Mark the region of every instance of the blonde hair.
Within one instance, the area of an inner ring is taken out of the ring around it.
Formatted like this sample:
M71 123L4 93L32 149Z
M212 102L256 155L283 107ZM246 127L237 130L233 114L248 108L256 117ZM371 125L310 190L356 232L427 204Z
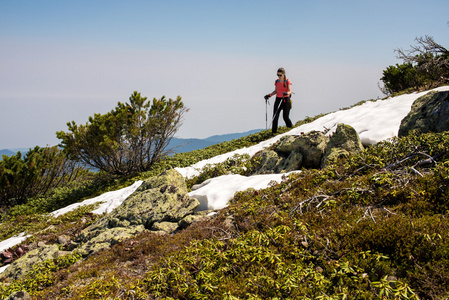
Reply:
M286 87L287 82L286 73L284 68L280 68L276 71L279 73L282 73L284 76L284 87Z

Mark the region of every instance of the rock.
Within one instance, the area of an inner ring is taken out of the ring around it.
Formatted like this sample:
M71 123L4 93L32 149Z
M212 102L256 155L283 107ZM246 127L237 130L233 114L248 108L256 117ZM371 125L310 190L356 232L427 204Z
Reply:
M328 139L322 132L315 131L311 131L302 135L294 135L283 137L274 147L274 151L279 157L284 158L282 161L278 161L276 166L279 171L284 171L286 172L298 169L302 166L309 168L318 168L327 145ZM274 154L270 155L274 157Z
M70 242L71 238L69 236L65 235L61 235L57 237L58 243L62 245L68 244Z
M173 233L178 227L178 223L168 222L155 222L152 227L152 231L163 231L169 234Z
M30 251L23 256L14 261L4 272L0 274L0 279L17 280L31 270L34 265L42 262L48 259L56 259L59 255L58 256L59 249L57 245L48 245Z
M272 150L265 150L258 154L260 158L260 165L256 171L255 174L268 174L275 173L278 165L283 161L283 157L279 156L277 152Z
M324 168L330 164L331 163L336 161L340 159L347 158L351 155L347 150L338 148L331 148L325 155L324 157L323 155L322 163L321 167Z
M162 224L168 225L163 222L169 222L176 224L186 216L194 213L194 210L201 204L198 200L187 195L187 188L184 179L180 173L173 169L164 172L158 176L150 178L143 182L141 186L117 208L109 214L103 218L98 220L82 231L74 242L85 244L81 247L83 255L88 255L99 250L109 247L123 240L146 230L156 230L160 232ZM177 229L173 225L162 230L172 232ZM153 226L158 222L157 229Z
M303 156L302 165L306 168L320 168L323 155L324 155L329 138L322 132L316 131L311 131L303 135L298 136L297 140L299 151Z
M199 201L193 198L189 198L184 180L181 174L173 169L165 172L144 182L125 202L106 217L109 227L125 227L137 225L144 225L147 229L151 229L153 223L165 221L177 222L187 215L192 214L199 205Z
M8 296L5 300L30 300L31 298L31 296L25 291L17 291L19 292L15 292Z
M331 136L322 159L321 167L324 167L334 160L349 157L349 155L358 153L364 150L364 148L358 135L355 129L349 125L341 123L337 125L335 133Z
M326 136L323 132L313 131L300 135L285 136L269 149L259 152L256 157L260 157L260 164L253 174L261 174L284 173L305 168L321 168L326 166L329 162L339 158L345 157L365 150L355 129L348 125L342 124L338 124L336 131L331 137Z
M260 166L255 170L254 174L260 174L283 173L298 170L302 167L311 168L320 168L323 155L324 155L329 138L321 132L316 131L312 131L302 135L285 136L270 149L262 151L258 155L260 158Z
M178 224L180 229L182 229L186 228L195 223L200 222L205 220L210 219L210 217L205 215L189 215L187 216L181 220L180 220Z
M279 153L283 153L288 155L293 151L297 150L300 146L300 142L299 141L298 136L294 135L288 135L290 136L286 136L282 137L276 145L274 151L278 152Z
M416 129L423 133L432 132L441 132L449 130L449 91L443 91L441 92L433 91L415 100L408 115L401 121L401 123L398 134L399 137L406 136L411 130Z
M76 250L83 256L87 256L98 251L110 248L110 247L136 235L145 231L145 226L141 225L139 226L132 226L128 228L121 227L111 228L106 228L103 230L95 232L98 233L89 239L80 247Z
M71 242L67 245L67 249L70 251L72 251L77 248L78 248L80 244L73 241L69 241Z
M303 160L304 155L298 151L300 150L293 150L285 160L280 164L279 163L278 169L282 169L278 173L290 172L295 170L299 170L301 168Z
M259 167L254 174L263 174L282 173L300 169L302 164L303 156L298 150L294 150L290 153L282 152L277 152L273 150L266 150L259 153L261 161Z
M232 215L228 216L227 216L223 223L224 228L228 229L226 230L231 230L235 229L235 225L234 216Z

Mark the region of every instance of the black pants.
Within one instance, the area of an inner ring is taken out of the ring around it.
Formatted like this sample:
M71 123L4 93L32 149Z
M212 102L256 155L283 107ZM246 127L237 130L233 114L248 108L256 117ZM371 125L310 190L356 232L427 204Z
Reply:
M292 123L290 119L289 118L289 114L291 109L291 105L290 98L286 97L284 98L276 97L274 107L273 114L272 131L273 133L277 133L278 121L281 110L283 111L283 119L287 127L290 128L292 127Z

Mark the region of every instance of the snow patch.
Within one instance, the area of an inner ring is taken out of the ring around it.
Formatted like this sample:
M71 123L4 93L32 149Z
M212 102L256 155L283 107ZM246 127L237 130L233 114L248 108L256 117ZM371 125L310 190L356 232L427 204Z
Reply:
M189 196L197 199L200 201L200 205L197 211L210 210L218 210L227 206L230 199L232 199L237 191L243 191L249 188L253 188L257 190L267 188L271 182L279 183L290 174L299 172L301 171L293 171L293 172L281 174L272 174L254 175L249 177L235 174L228 175L224 175L214 178L209 179L194 188L196 189L189 193L188 194Z
M96 203L101 202L100 206L96 209L91 212L97 214L109 213L117 207L121 205L126 198L127 198L144 182L141 180L134 183L134 184L128 187L115 191L108 192L101 195L97 197L85 200L81 202L72 204L68 206L52 212L50 214L54 217L58 217L79 207Z

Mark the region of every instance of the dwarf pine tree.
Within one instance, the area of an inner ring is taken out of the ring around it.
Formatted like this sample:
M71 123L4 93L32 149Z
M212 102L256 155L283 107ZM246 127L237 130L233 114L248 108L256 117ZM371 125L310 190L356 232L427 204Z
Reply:
M179 96L174 100L163 97L159 99L154 98L150 102L146 97L142 97L140 93L134 92L129 99L129 103L118 103L115 109L105 114L94 114L85 125L77 125L74 121L67 123L69 132L57 131L57 137L62 140L61 146L70 158L111 174L124 175L149 170L153 164L172 150L167 148L170 141L181 125L184 113L188 111Z
M25 203L30 198L40 195L44 195L48 192L57 187L63 186L85 175L85 169L80 168L75 162L68 160L64 154L55 146L42 148L37 146L31 149L23 156L20 151L15 155L8 157L4 155L2 161L0 161L0 207L6 207Z
M411 50L395 49L398 54L397 58L402 59L405 63L387 67L383 72L383 76L381 80L384 84L383 92L387 95L404 91L415 91L421 88L428 89L449 83L449 50L436 42L433 38L429 36L416 38L418 46L411 46Z

